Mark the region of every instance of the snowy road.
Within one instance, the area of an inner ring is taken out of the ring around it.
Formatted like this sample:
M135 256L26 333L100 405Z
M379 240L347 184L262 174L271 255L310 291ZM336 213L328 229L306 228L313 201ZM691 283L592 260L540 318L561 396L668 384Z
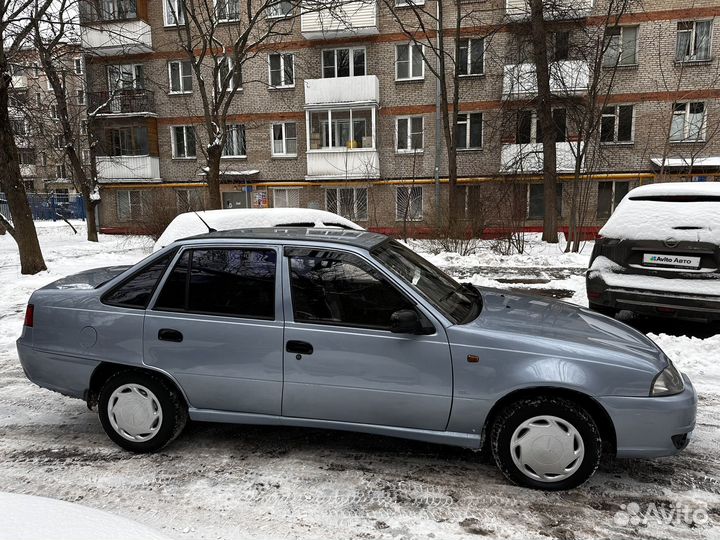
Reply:
M96 266L133 263L146 253L149 245L119 237L104 237L99 247L83 242L64 228L47 224L41 228L41 239L51 271L35 277L19 277L12 239L0 236L0 485L2 490L50 497L81 503L141 522L175 538L460 538L473 537L581 539L606 537L619 538L685 539L720 538L720 369L716 366L720 336L710 337L707 328L689 332L699 337L651 335L693 379L701 394L698 427L690 447L678 457L656 460L606 461L590 483L569 493L547 494L510 486L491 463L475 452L386 438L327 431L203 424L192 424L177 441L160 454L142 457L125 453L108 441L95 416L84 404L35 387L23 377L14 348L27 298L33 289L66 274ZM464 279L495 286L572 291L571 301L584 302L582 271L588 255L563 255L537 247L528 255L504 258L485 253L462 260L450 255L435 255L433 260ZM693 527L683 522L685 510L699 518ZM2 535L2 511L0 507L0 539Z

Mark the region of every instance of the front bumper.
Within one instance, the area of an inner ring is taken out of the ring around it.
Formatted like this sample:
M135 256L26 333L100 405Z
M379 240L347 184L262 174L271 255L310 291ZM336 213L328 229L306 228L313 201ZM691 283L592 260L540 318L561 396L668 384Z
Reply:
M668 292L664 291L620 286L614 283L608 284L601 273L592 271L587 280L587 290L590 303L619 310L627 310L652 316L709 321L720 320L720 296L703 294L702 280L695 280L697 293L683 292Z
M681 394L665 397L629 397L607 396L598 399L610 416L615 428L617 445L617 458L650 458L674 455L684 449L691 439L691 434L695 427L697 404L697 395L693 386L687 376L683 375L685 389Z

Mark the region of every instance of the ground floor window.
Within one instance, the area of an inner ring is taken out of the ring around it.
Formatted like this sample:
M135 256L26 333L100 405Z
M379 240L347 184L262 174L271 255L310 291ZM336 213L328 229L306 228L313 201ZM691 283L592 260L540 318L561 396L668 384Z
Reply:
M617 206L629 191L629 182L606 181L608 182L598 182L597 218L609 218Z
M326 191L326 210L340 215L353 221L366 221L368 218L368 188L328 188Z
M273 207L278 208L296 208L300 207L300 188L273 188Z
M528 184L528 190L527 219L544 219L544 184ZM563 191L562 184L558 183L556 187L556 208L558 217L562 216L562 198Z
M176 190L176 201L178 212L181 213L196 211L204 209L204 200L203 195L204 189L199 188L197 189L180 189Z
M398 186L396 189L396 221L421 221L423 218L423 191L421 186Z
M119 190L116 192L117 206L117 211L118 221L132 221L140 219L142 216L142 193L138 190Z

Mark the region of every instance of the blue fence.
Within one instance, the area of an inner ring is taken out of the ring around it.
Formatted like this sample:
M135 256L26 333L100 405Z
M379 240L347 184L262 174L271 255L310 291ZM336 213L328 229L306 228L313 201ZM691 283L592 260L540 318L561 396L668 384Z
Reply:
M38 220L80 219L85 220L86 216L82 195L76 194L50 193L27 193L28 200L32 211L33 219ZM0 193L0 211L3 215L11 217L5 194Z

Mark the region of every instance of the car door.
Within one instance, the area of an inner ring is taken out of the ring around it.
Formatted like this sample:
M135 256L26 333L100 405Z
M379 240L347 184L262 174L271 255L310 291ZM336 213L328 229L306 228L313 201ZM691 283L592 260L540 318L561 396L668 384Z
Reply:
M192 246L179 253L146 315L144 326L144 362L171 374L183 388L192 408L279 415L281 410L282 380L282 346L283 332L281 286L278 276L278 248L250 246Z
M444 431L448 421L452 400L452 372L449 346L443 326L421 307L414 302L370 262L353 253L329 250L287 247L283 284L286 320L283 401L282 412L283 416ZM415 309L434 330L430 335L394 334L390 332L390 317L394 311Z

